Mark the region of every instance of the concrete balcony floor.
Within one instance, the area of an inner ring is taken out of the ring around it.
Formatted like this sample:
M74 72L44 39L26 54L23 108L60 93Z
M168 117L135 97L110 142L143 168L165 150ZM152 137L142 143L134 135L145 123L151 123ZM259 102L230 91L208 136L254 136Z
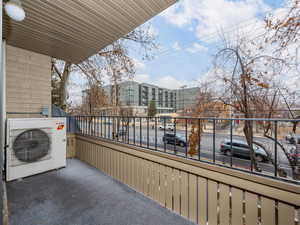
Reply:
M126 186L104 174L98 170L76 159L69 159L66 168L26 178L20 181L15 181L7 183L9 222L10 225L109 225L177 225L191 225L194 224L162 207L157 203L145 197Z

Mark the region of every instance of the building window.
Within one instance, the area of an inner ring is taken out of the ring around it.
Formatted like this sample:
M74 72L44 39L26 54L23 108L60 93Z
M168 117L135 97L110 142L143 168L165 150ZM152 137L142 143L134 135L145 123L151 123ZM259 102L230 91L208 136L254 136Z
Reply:
M155 101L156 99L156 92L155 88L152 88L152 100Z
M148 97L149 91L147 86L142 86L142 105L144 106L148 106L149 102L149 95Z
M142 91L142 89L141 91L142 87L143 86L139 85L139 93L138 97L139 101L139 106L143 105L142 104L142 93L141 95Z
M168 92L166 90L165 95L165 107L168 107L169 103L168 105L169 102L168 101Z
M159 89L158 98L158 104L161 108L163 105L163 90L161 89Z
M170 95L170 107L172 107L173 109L174 105L174 99L173 92L171 92Z

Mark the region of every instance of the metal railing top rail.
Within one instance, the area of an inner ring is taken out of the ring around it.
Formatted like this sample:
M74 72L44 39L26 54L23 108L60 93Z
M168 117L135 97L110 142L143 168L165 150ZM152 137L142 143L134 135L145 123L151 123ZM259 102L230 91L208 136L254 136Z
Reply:
M165 119L191 119L210 120L219 120L238 121L236 120L243 121L271 121L276 122L274 121L281 122L299 122L300 124L300 119L295 119L275 118L234 118L214 117L196 117L184 116L181 116L177 117L169 117ZM166 117L164 116L159 117L139 116L124 116L102 115L74 115L69 117L79 117L77 116L84 117L101 117L120 118L140 118L147 119L145 118L153 119L158 118L162 119Z
M203 118L181 117L168 118L163 117L99 116L91 115L85 115L81 116L72 116L68 118L68 127L72 128L75 133L88 136L107 139L118 142L175 155L181 157L230 168L280 180L300 184L300 133L295 136L289 136L288 130L292 128L291 123L300 122L300 120L283 119L243 118L215 118L209 117ZM243 130L246 123L239 122L243 120L246 121L251 121L251 131L252 135L245 137ZM254 126L255 121L266 121L271 131L267 136L261 127L266 124L259 123ZM282 122L289 123L289 127L282 123L277 123ZM214 123L205 123L210 120ZM169 122L171 120L176 121L175 123Z

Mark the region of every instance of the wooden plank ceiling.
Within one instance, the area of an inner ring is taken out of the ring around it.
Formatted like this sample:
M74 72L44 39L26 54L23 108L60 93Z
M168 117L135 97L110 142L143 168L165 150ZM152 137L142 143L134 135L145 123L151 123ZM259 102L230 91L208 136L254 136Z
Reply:
M26 17L24 21L20 22L16 22L10 19L5 14L3 24L3 35L8 44L75 63L80 62L120 38L176 2L176 0L22 0L22 5L26 13Z

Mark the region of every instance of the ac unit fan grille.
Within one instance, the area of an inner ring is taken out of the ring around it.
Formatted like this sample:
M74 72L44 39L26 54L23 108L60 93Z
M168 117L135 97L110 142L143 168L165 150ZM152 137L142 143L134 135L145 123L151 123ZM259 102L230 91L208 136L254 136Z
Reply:
M27 130L18 135L15 139L13 143L13 150L15 155L17 159L23 162L34 162L44 157L49 153L50 149L50 140L48 134L42 130L38 129L30 129L32 130Z

